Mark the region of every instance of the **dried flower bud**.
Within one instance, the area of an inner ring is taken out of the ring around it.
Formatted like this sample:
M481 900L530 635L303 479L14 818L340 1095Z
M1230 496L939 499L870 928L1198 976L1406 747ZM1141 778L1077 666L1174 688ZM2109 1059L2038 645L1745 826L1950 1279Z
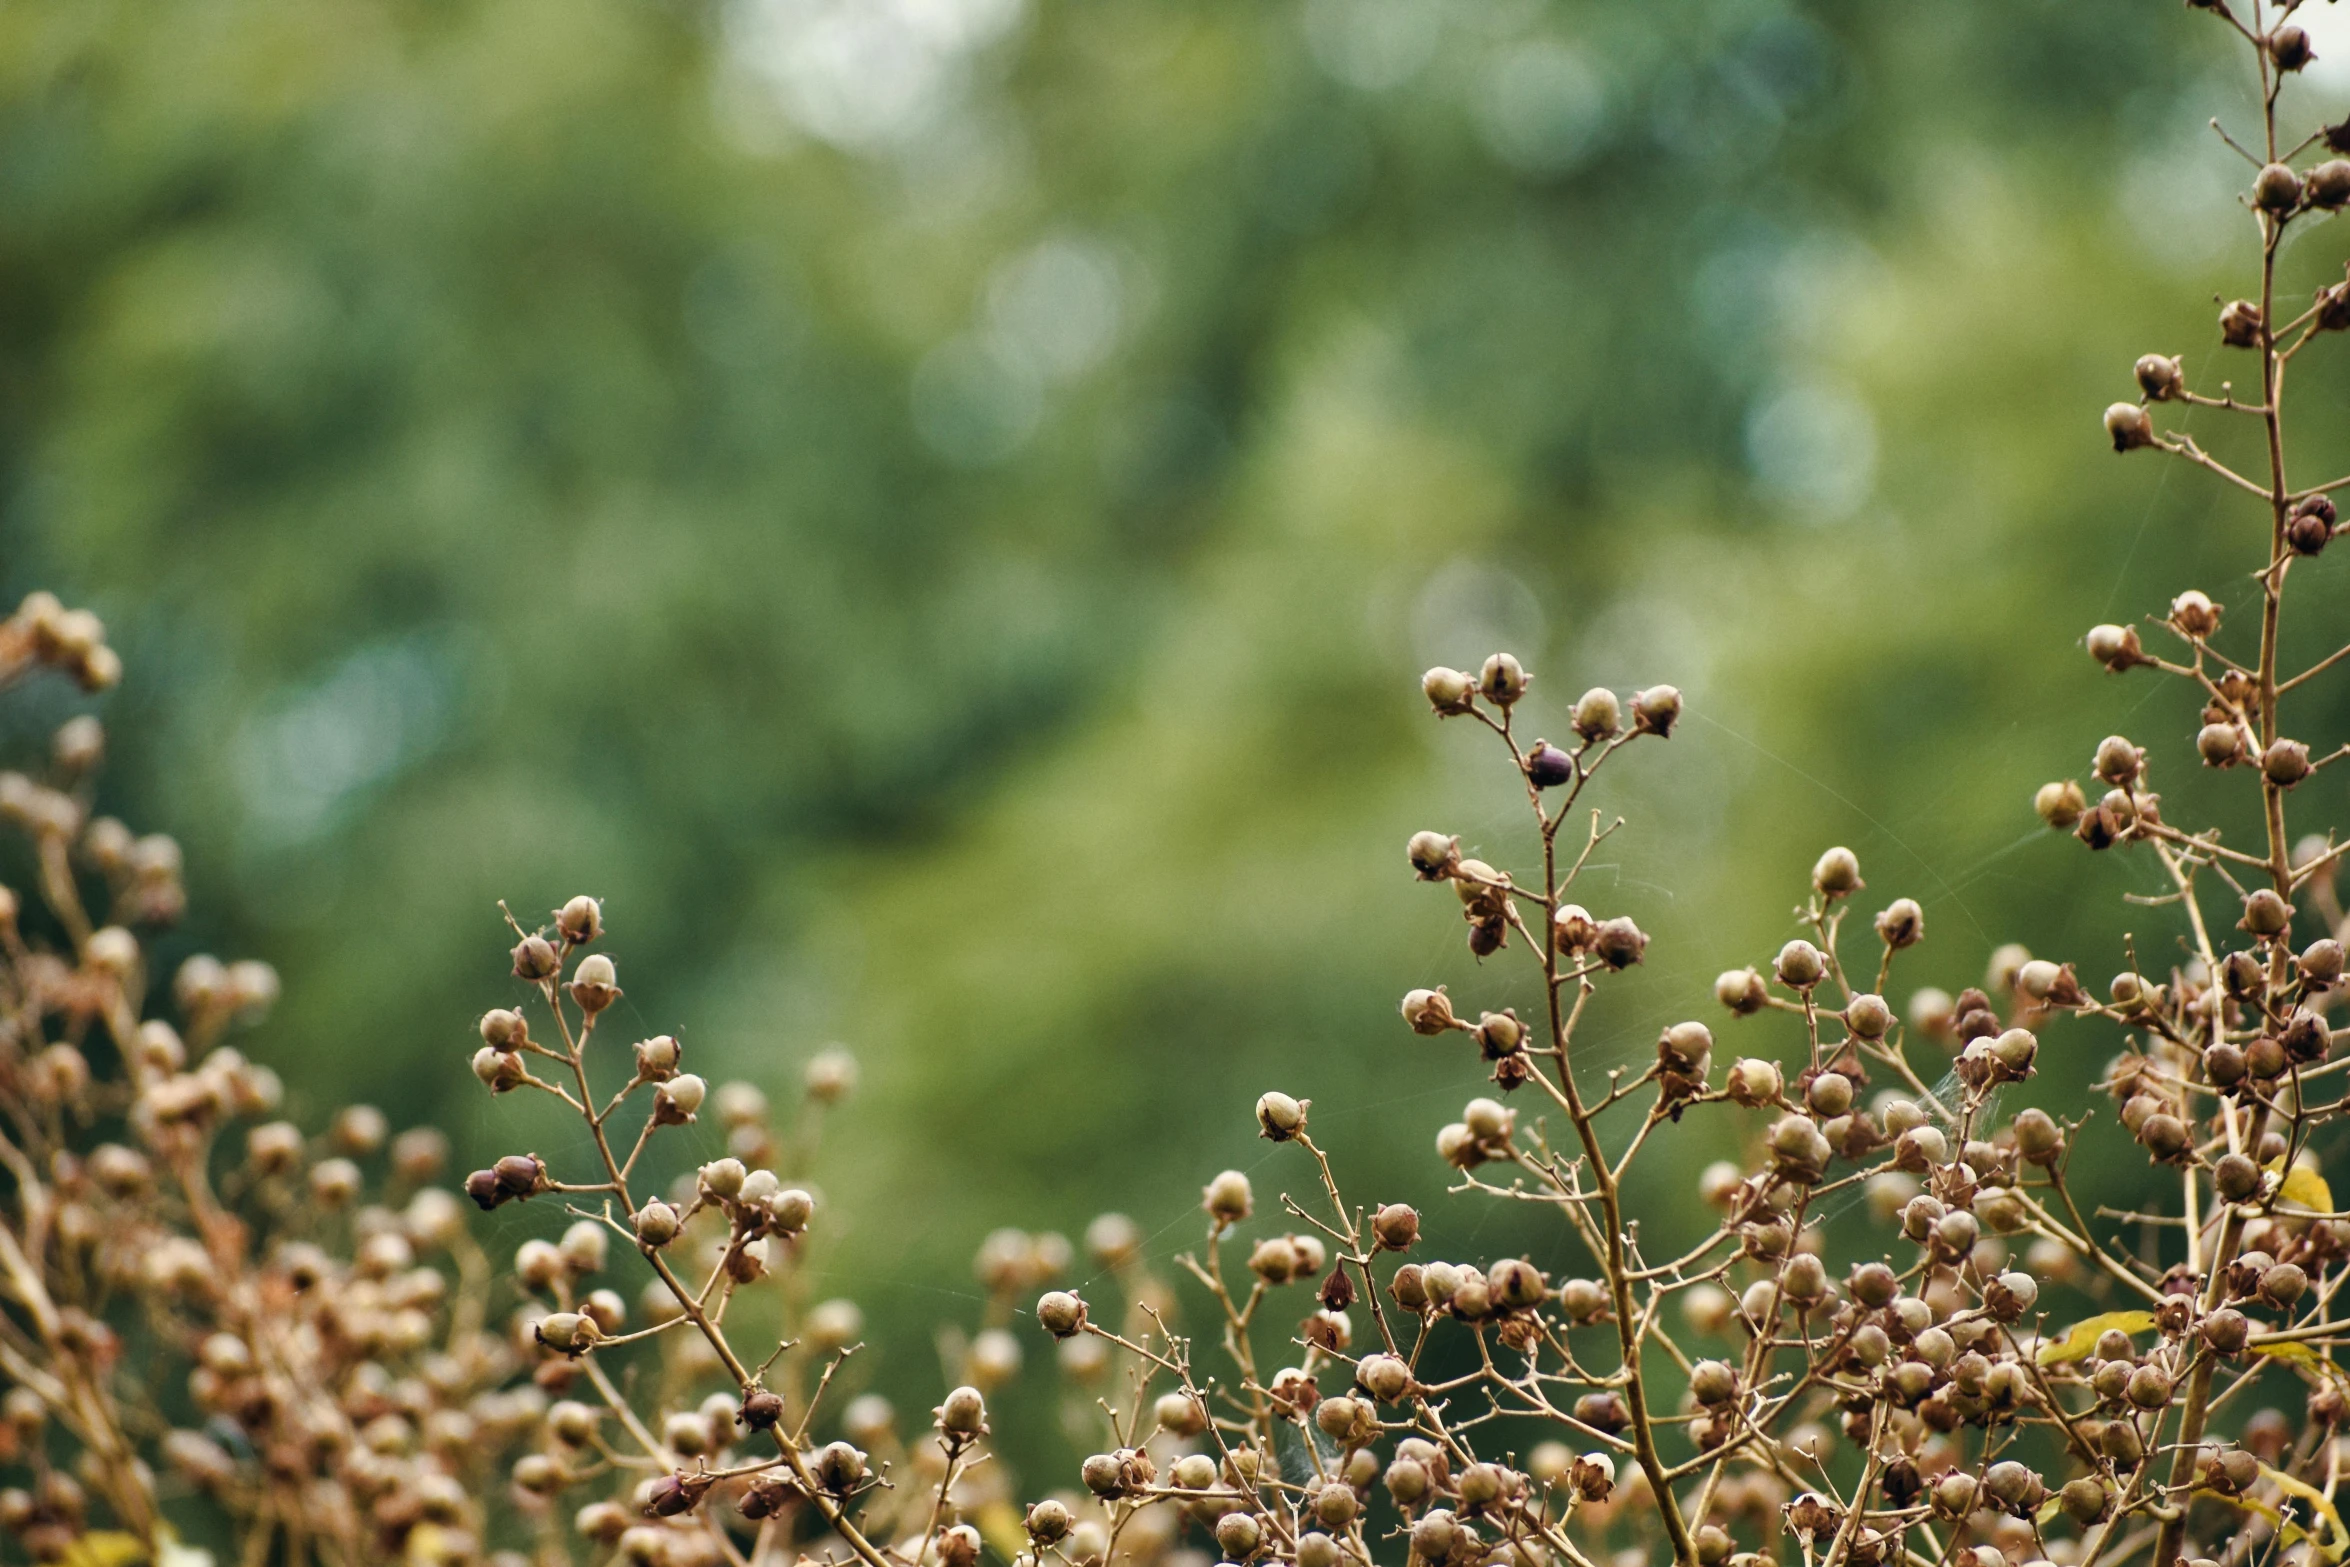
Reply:
M2115 452L2121 453L2152 446L2155 438L2150 418L2139 404L2118 402L2109 406L2104 415L2104 427Z

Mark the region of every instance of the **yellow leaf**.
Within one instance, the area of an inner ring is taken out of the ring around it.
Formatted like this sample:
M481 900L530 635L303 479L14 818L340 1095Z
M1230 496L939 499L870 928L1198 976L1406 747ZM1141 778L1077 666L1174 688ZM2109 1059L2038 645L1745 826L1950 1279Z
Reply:
M62 1560L66 1567L125 1567L148 1558L147 1548L138 1536L122 1531L90 1531L69 1546Z
M1018 1511L1009 1502L998 1499L984 1504L976 1510L976 1523L984 1539L1006 1560L1016 1559L1029 1549L1029 1541Z
M2339 1562L2350 1543L2350 1533L2334 1503L2320 1491L2304 1482L2266 1465L2261 1465L2261 1475L2286 1494L2307 1503L2329 1526L2330 1543L2313 1542L2329 1562Z
M2314 1169L2298 1164L2283 1170L2283 1179L2276 1193L2276 1201L2292 1204L2312 1212L2335 1212L2335 1208L2329 1185ZM2281 1158L2267 1165L2270 1170L2278 1170L2283 1164Z
M2154 1324L2153 1315L2144 1311L2120 1311L2101 1314L2077 1323L2060 1339L2041 1342L2036 1352L2036 1362L2042 1366L2065 1364L2083 1359L2091 1353L2098 1338L2109 1329L2133 1334L2151 1329Z
M2299 1342L2281 1342L2253 1346L2253 1353L2284 1362L2303 1372L2314 1380L2331 1379L2350 1381L2343 1369L2328 1358L2322 1357L2307 1344Z

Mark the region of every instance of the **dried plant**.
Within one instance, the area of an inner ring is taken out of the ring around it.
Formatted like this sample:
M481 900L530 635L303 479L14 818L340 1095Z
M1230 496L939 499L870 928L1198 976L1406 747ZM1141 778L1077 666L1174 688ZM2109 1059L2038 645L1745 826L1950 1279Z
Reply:
M2178 650L2149 653L2137 627L2097 626L2086 642L2106 668L2191 681L2204 699L2199 760L2258 793L2262 830L2250 848L2166 821L2141 747L2109 736L2092 759L2100 799L2062 780L2035 802L2049 825L2158 864L2177 954L2152 963L2130 943L2102 1000L2067 965L2002 948L1983 986L1886 999L1926 916L1898 897L1853 931L1862 867L1841 847L1819 856L1795 934L1769 964L1723 974L1713 1000L1759 1037L1725 1065L1704 1021L1671 1023L1643 1069L1593 1064L1576 1036L1613 978L1645 957L1646 933L1575 902L1581 875L1615 827L1584 795L1616 752L1673 734L1680 694L1586 692L1560 745L1521 734L1528 673L1508 654L1422 681L1436 715L1486 731L1526 790L1531 855L1504 870L1427 831L1408 843L1411 870L1456 892L1471 951L1540 976L1528 1017L1413 989L1400 1010L1415 1033L1468 1046L1493 1085L1435 1138L1460 1194L1555 1216L1542 1257L1438 1261L1412 1207L1350 1199L1295 1096L1264 1093L1256 1124L1303 1163L1265 1225L1249 1177L1225 1170L1203 1189L1204 1242L1163 1278L1131 1222L1106 1214L1085 1235L1095 1299L1059 1287L1075 1250L1057 1237L998 1231L979 1248L985 1320L941 1332L944 1395L919 1433L874 1395L846 1397L862 1319L850 1302L806 1298L818 1127L855 1075L843 1054L817 1056L788 1129L751 1084L706 1085L669 1035L619 1045L598 1031L621 992L592 897L511 932L518 1005L486 1014L472 1070L488 1090L561 1102L570 1128L550 1153L514 1152L462 1181L475 1206L562 1216L496 1268L442 1177L446 1139L349 1106L315 1139L278 1117L277 1078L218 1041L276 995L268 968L189 958L153 1009L143 937L182 913L177 847L90 814L103 733L82 717L58 731L52 783L0 773L0 814L30 842L38 907L0 896L0 1298L2 1532L19 1554L86 1567L194 1556L193 1538L229 1539L245 1564L619 1560L637 1567L757 1567L810 1555L874 1567L1099 1567L1112 1561L1515 1567L1643 1561L2005 1567L2009 1563L2338 1563L2350 1547L2340 1511L2350 1228L2320 1171L2346 1104L2330 1019L2346 997L2335 838L2288 828L2292 790L2338 759L2286 734L2284 700L2350 653L2280 676L2279 621L2291 567L2333 539L2335 482L2295 489L2285 471L2285 371L2320 334L2350 327L2350 281L2279 324L2275 262L2288 230L2350 203L2350 142L2350 123L2280 144L2278 88L2311 57L2290 3L2244 17L2206 0L2258 64L2262 136L2248 205L2262 239L2259 294L2221 312L2222 342L2256 357L2258 400L2192 392L2176 358L2138 360L2142 399L2106 411L2114 447L2178 455L2257 499L2268 515L2257 647L2225 651L2214 600L2185 591L2160 624ZM991 1444L988 1402L1018 1371L1026 1310L1060 1346L1069 1427L1095 1449L1071 1485L1025 1507ZM2039 1031L2062 1017L2116 1031L2111 1120L2014 1104L2040 1067ZM96 621L38 594L0 627L0 683L52 665L97 690L119 672ZM1666 1254L1646 1245L1627 1181L1659 1156L1695 1165L1709 1228ZM2258 427L2267 467L2241 472L2152 418L2166 404L2214 408ZM2134 1146L2150 1169L2128 1211L2086 1210L2067 1171ZM1182 1327L1185 1300L1215 1338L1213 1370Z

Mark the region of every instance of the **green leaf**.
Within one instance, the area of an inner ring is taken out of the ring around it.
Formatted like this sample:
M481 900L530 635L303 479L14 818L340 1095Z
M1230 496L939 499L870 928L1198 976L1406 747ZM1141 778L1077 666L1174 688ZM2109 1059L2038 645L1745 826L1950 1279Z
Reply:
M2133 1334L2151 1329L2155 1323L2151 1313L2144 1311L2119 1311L2097 1315L2076 1324L2060 1339L2041 1342L2036 1352L2036 1362L2043 1367L2070 1363L2084 1358L2091 1353L2098 1338L2109 1329Z

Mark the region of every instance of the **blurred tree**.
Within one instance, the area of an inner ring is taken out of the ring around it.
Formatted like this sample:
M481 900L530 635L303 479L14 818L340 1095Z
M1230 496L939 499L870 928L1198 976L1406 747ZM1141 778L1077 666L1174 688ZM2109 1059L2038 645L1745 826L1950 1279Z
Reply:
M114 804L187 839L200 942L275 958L290 977L275 1044L297 1089L375 1095L401 1116L465 1117L470 1017L502 994L494 905L602 893L640 1027L680 1028L705 1063L775 1081L833 1033L873 1066L837 1190L843 1271L953 1284L984 1225L1130 1206L1156 1231L1218 1160L1253 1161L1246 1104L1277 1079L1400 1192L1440 1186L1426 1139L1467 1084L1391 1017L1406 985L1483 983L1400 867L1404 834L1434 824L1508 853L1509 795L1416 709L1417 669L1512 644L1537 672L1540 723L1590 683L1680 683L1693 716L1606 798L1631 816L1613 895L1657 935L1639 1009L1612 1019L1629 1062L1665 1016L1705 1010L1712 972L1771 950L1820 846L1851 842L1877 893L1926 903L1932 977L1958 986L2011 935L2102 973L2126 923L2167 942L2166 917L2117 913L2145 871L2028 837L2030 787L2081 765L2084 729L2193 722L2108 684L2070 643L2090 622L2154 609L2199 571L2212 497L2180 476L2103 456L2094 421L2140 348L2219 353L2186 280L2226 289L2250 247L2205 244L2239 177L2223 150L2183 132L2245 88L2193 75L2179 9L2112 0L1903 7L1768 0L1021 4L1021 0L471 0L462 4L163 0L0 13L0 539L9 580L95 601L130 658ZM2347 78L2314 71L2293 90L2337 118ZM1554 1246L1497 1215L1477 1245ZM2057 1044L2084 1070L2110 1039ZM2339 264L2305 244L2303 287ZM901 1294L901 1330L940 1302Z

